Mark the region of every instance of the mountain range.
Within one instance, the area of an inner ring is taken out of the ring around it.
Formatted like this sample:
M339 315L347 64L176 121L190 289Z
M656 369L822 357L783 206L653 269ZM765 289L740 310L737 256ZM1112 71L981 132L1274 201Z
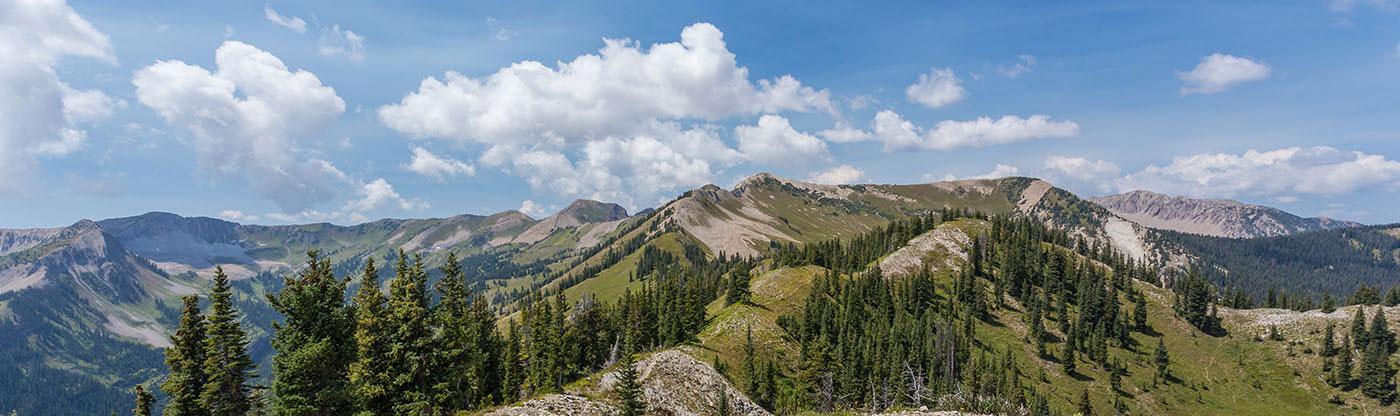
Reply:
M1251 268L1260 263L1294 264L1279 254L1260 251L1229 260L1208 251L1235 238L1252 238L1280 248L1303 236L1337 242L1348 253L1331 256L1367 276L1365 280L1330 279L1325 285L1282 281L1277 277L1255 277L1247 286L1256 296L1275 286L1300 287L1341 296L1362 283L1390 286L1400 280L1400 228L1296 216L1277 209L1231 201L1186 199L1139 191L1087 200L1040 179L1017 177L910 184L820 185L759 173L726 190L712 184L689 191L661 207L632 214L615 204L580 199L554 215L539 220L517 211L423 219L387 219L356 225L310 224L266 226L156 212L45 229L0 230L0 357L0 392L0 408L38 414L106 412L129 404L129 386L161 378L161 352L177 319L181 296L205 292L215 266L220 266L235 280L236 302L254 339L251 350L266 378L269 335L276 317L265 297L281 288L281 276L296 271L313 249L331 261L338 275L350 275L370 259L392 261L401 252L418 256L435 269L450 251L459 255L475 287L501 316L512 316L518 300L533 292L563 293L573 300L588 295L607 302L642 284L631 278L646 247L686 256L694 246L707 256L764 257L780 244L798 245L854 237L903 219L950 209L1031 217L1095 246L1162 271L1163 282L1196 266ZM889 253L877 265L890 275L923 268L958 268L966 258L965 250L983 229L974 222L932 231ZM780 279L815 275L812 270L777 270L753 283L791 284ZM715 309L713 327L741 312ZM701 334L701 342L735 336L716 330ZM1318 279L1300 266L1294 280ZM775 319L777 312L742 311L747 314Z

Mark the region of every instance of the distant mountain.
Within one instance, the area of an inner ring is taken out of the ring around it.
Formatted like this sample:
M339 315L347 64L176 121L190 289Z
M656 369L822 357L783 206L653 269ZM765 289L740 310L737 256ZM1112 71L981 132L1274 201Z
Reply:
M1361 226L1361 223L1327 218L1305 218L1271 207L1241 203L1237 201L1217 199L1198 199L1160 194L1141 190L1121 194L1091 198L1090 200L1127 219L1150 228L1210 236L1236 238L1250 238L1278 236L1311 231Z

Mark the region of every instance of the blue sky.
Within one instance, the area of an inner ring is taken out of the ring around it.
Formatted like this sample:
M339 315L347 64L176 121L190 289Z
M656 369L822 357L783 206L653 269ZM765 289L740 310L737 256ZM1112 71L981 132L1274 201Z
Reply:
M853 4L773 3L477 2L372 3L116 2L0 1L0 50L18 58L0 65L0 227L38 227L159 210L257 223L354 222L386 217L426 217L520 209L539 218L580 197L619 202L631 209L653 206L707 182L727 186L759 170L822 182L900 183L1011 174L1041 177L1087 196L1142 188L1172 194L1227 198L1276 206L1303 215L1324 215L1375 223L1400 221L1400 80L1400 5L1391 0L1273 2L1262 4L1104 2L1035 4L981 2Z

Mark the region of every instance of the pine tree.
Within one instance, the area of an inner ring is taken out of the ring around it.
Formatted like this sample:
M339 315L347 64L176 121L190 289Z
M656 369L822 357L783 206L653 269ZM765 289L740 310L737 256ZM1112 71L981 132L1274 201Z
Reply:
M726 297L726 305L750 301L750 272L747 267L739 266L731 274L730 282Z
M1078 411L1080 415L1085 416L1090 416L1094 415L1091 402L1087 389L1084 389L1080 399L1079 407Z
M307 266L295 275L284 278L284 287L278 294L268 296L271 306L284 317L284 322L273 324L272 345L276 352L272 358L273 380L271 386L273 400L271 413L275 415L341 415L350 413L353 406L348 386L348 367L354 356L354 324L352 312L344 302L346 282L335 277L328 260L323 260L315 250L308 252Z
M1170 362L1170 358L1163 339L1159 338L1159 343L1154 354L1153 361L1156 367L1156 373L1154 377L1154 384L1159 380L1164 382L1167 381L1170 375L1169 368Z
M1147 304L1145 298L1145 294L1138 290L1134 300L1133 318L1136 328L1140 331L1145 331L1149 329L1148 322L1148 315Z
M1389 362L1389 355L1383 343L1373 339L1367 346L1363 357L1360 376L1362 392L1366 395L1387 404L1394 400L1396 393L1396 387L1393 380L1392 371Z
M440 409L449 412L468 409L483 401L482 396L486 395L484 382L478 369L485 366L485 351L480 351L476 342L481 326L475 322L471 313L471 295L466 286L466 279L455 253L449 252L446 262L442 268L442 276L435 286L439 296L439 303L433 312L433 321L437 329L434 343L441 364L434 371L440 373L435 388L435 399Z
M1351 325L1351 339L1356 349L1360 350L1364 350L1368 335L1364 310L1364 306L1357 306Z
M207 331L205 350L204 371L207 378L207 383L202 393L201 399L209 414L216 416L242 416L251 409L249 380L254 376L255 365L247 350L249 339L240 322L240 314L233 304L231 288L228 279L221 266L215 268L213 287L210 295L211 305L206 325Z
M756 363L755 352L755 346L753 340L752 326L750 324L746 329L746 336L743 350L745 355L744 361L745 375L747 382L746 393L752 396L758 393L760 381L760 377Z
M379 286L378 273L373 258L367 260L360 281L360 285L352 301L353 314L356 324L354 335L357 354L348 371L348 379L353 396L357 412L370 415L386 415L393 413L393 398L389 395L391 388L387 367L390 361L390 352L387 336L387 326L386 299Z
M1331 381L1333 385L1345 388L1350 385L1352 377L1353 360L1352 355L1352 346L1350 340L1350 335L1344 335L1341 343L1338 348L1337 360L1333 367L1333 372L1331 376Z
M402 415L427 415L432 413L432 391L431 372L434 368L428 310L427 275L420 256L415 255L412 265L406 260L404 252L400 249L396 266L396 276L390 283L390 292L387 303L387 330L390 353L387 369L391 388L389 394L393 401L394 413Z
M1383 307L1378 306L1368 331L1368 343L1379 343L1382 347L1382 351L1388 355L1392 353L1396 350L1396 335L1388 329L1388 324Z
M1324 357L1332 357L1337 354L1335 343L1335 334L1334 325L1330 320L1325 328L1323 343L1321 350L1321 355Z
M1072 335L1067 337L1064 348L1064 356L1062 359L1063 370L1065 374L1074 374L1076 371L1076 363L1077 359L1076 355L1077 349L1076 344L1077 344Z
M617 384L617 390L622 406L622 416L640 416L644 414L646 408L642 390L636 369L631 346L628 346L623 353L619 366L619 380Z
M171 346L165 350L165 361L170 373L160 387L169 397L164 413L168 416L183 416L204 415L208 413L200 397L205 388L207 378L204 368L206 333L206 323L200 310L198 296L191 295L183 298L183 306L180 323L171 339Z
M154 398L151 393L148 392L143 385L138 384L134 389L135 405L133 412L133 416L152 416L154 402Z
M1112 391L1116 393L1121 391L1121 373L1122 369L1121 365L1115 362L1107 368L1110 386Z

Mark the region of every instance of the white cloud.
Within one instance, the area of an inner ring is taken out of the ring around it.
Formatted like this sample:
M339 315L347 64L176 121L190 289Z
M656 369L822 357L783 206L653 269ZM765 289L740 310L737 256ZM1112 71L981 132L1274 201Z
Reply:
M431 138L481 144L488 148L478 161L524 178L533 188L566 195L630 203L647 203L678 188L710 183L716 171L743 161L746 156L728 146L719 136L719 128L707 123L733 117L789 111L836 111L827 91L810 88L788 75L754 81L727 48L721 30L704 22L685 27L678 42L655 44L645 48L637 41L604 39L604 47L596 54L582 55L551 67L535 61L518 62L485 76L473 78L454 72L423 80L418 90L405 96L399 103L379 107L378 116L385 125L412 138ZM825 151L821 141L800 132L796 142Z
M519 33L501 24L499 20L493 17L488 17L486 20L487 27L492 31L492 37L499 42L505 42L509 41L518 35Z
M917 82L908 86L905 91L908 99L912 102L918 103L930 108L939 108L960 101L965 98L967 94L953 70L946 68L933 68L929 74L920 74Z
M1215 153L1178 157L1165 167L1153 165L1119 179L1116 184L1118 190L1149 189L1157 192L1204 197L1234 198L1242 196L1265 197L1285 197L1303 195L1344 195L1364 189L1380 189L1392 191L1400 187L1400 161L1390 160L1383 156L1326 147L1293 147L1268 151L1249 150L1242 154Z
M879 100L869 95L858 95L856 96L847 98L845 101L847 108L854 110L861 110L866 108L873 104L879 104Z
M38 156L60 156L78 150L87 134L77 124L96 121L109 116L118 103L97 90L78 91L60 79L54 67L59 60L68 57L88 58L111 64L117 63L109 39L61 0L8 2L0 7L0 60L0 194L27 192L31 180L38 177Z
M829 142L838 143L848 143L859 142L869 140L872 136L870 132L854 128L848 124L843 122L837 122L833 128L820 131L816 134Z
M304 211L317 203L330 200L349 178L327 161L305 158L305 137L315 135L324 127L332 123L345 108L344 101L313 74L303 70L291 71L276 56L244 43L226 40L215 52L216 72L177 60L164 60L138 70L133 79L138 100L161 116L168 125L189 131L201 170L217 174L245 177L256 192L271 199L287 213Z
M873 124L874 135L885 143L885 150L916 148L944 151L965 147L981 147L1042 138L1069 138L1079 135L1079 126L1071 121L1052 121L1047 115L1035 115L1025 118L1007 115L997 119L982 117L968 121L945 120L938 123L931 129L924 129L905 120L898 114L889 110L882 110L876 114Z
M969 176L959 176L949 173L940 178L930 174L923 175L923 180L931 182L934 181L951 181L965 179L994 179L1019 175L1021 170L1013 165L997 164L991 171L981 174Z
M523 200L521 206L516 210L533 218L542 218L548 215L547 209L538 205L532 200Z
M331 57L342 56L357 64L365 59L365 38L348 29L343 29L336 24L329 28L323 28L319 40L318 51L321 55Z
M360 198L348 201L342 211L349 213L362 213L388 207L396 207L403 210L423 209L429 207L425 202L407 199L398 194L388 182L381 177L360 186Z
M998 68L998 72L1009 78L1016 78L1027 73L1031 72L1037 63L1036 59L1034 56L1027 54L1022 54L1018 56L1018 62L1009 67L1002 66Z
M1195 68L1187 72L1178 72L1177 75L1184 83L1180 91L1181 95L1194 94L1213 94L1224 91L1241 83L1259 81L1268 78L1272 70L1269 66L1261 62L1242 57L1218 53L1214 53L1203 58Z
M739 150L751 161L793 166L800 165L815 159L825 160L831 158L824 141L811 135L795 130L786 118L774 115L763 115L755 126L743 125L735 127L735 135L738 139Z
M307 28L307 24L302 18L294 16L284 17L270 7L270 5L265 5L264 12L265 19L277 25L288 29L298 33L304 33Z
M814 173L808 177L807 181L822 184L830 184L834 185L841 184L851 184L856 182L864 177L864 171L848 164L844 164L826 171Z
M424 80L417 91L392 104L379 108L379 117L389 127L413 137L432 137L497 144L506 143L523 144L536 143L547 131L571 141L629 133L637 126L655 119L719 119L735 115L832 109L829 93L808 88L789 75L750 83L747 68L736 66L735 56L727 49L719 28L700 22L683 29L680 42L656 44L645 50L635 41L605 39L605 45L597 55L583 55L552 68L535 61L520 61L483 78L472 78L450 71L441 79L430 77Z
M1121 168L1112 162L1101 160L1090 160L1085 158L1051 155L1046 158L1040 173L1044 178L1063 187L1078 185L1086 186L1098 192L1112 192L1114 181L1118 179L1121 172Z
M407 170L431 178L440 182L447 178L461 175L474 176L476 172L472 165L455 159L440 157L421 147L412 147L413 156L410 162L402 167Z
M246 214L237 210L223 210L218 215L219 218L236 222L248 222L255 221L260 218L256 215Z

